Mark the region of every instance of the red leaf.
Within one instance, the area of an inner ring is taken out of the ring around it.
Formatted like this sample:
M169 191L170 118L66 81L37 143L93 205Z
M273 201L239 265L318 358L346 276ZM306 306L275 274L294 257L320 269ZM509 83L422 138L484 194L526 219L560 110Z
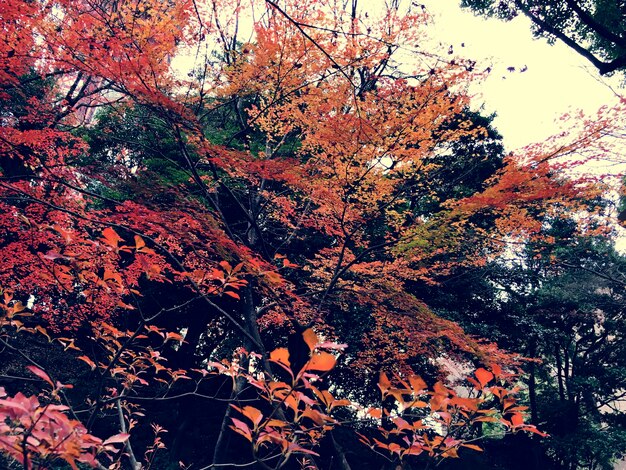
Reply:
M252 442L252 436L250 430L250 429L244 422L240 420L235 418L231 418L231 422L232 421L234 426L231 426L231 429L243 436L249 441Z
M54 384L50 378L47 373L46 373L41 369L35 366L31 365L25 367L32 373L48 383L52 386L54 387Z
M237 300L240 300L240 296L236 293L231 291L224 291L224 294L229 296Z
M103 446L110 445L108 444L124 443L129 439L130 435L127 433L120 433L118 434L110 437L103 442Z
M27 408L20 403L17 402L12 399L0 399L0 406L16 409L26 414L30 412Z

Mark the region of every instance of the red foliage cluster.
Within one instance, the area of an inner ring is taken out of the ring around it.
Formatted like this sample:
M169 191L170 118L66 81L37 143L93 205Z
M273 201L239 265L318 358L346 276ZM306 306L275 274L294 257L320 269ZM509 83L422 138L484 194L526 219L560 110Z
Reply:
M436 212L419 211L423 201L436 195L438 176L461 139L480 139L484 131L467 123L452 125L470 103L465 88L477 75L462 61L431 59L426 52L410 78L396 74L391 55L404 44L419 44L427 14L390 5L378 19L356 11L337 11L336 2L252 2L253 41L241 44L236 35L245 10L240 2L60 0L0 0L0 97L7 103L0 105L0 303L0 343L22 360L30 356L11 343L16 336L34 333L47 338L50 350L88 364L97 380L85 398L85 424L68 417L74 410L58 403L64 389L39 368L31 370L54 389L40 397L0 391L0 451L31 469L61 459L75 468L77 462L119 468L123 460L139 466L127 438L139 413L133 400L168 399L182 380L195 384L194 397L207 376L232 378L234 402L246 383L255 388L254 404L228 407L228 427L251 443L255 457L285 462L293 455L314 459L317 446L339 423L335 409L350 409L368 428L360 439L377 452L403 459L411 456L456 457L459 448L477 449L468 430L483 422L497 423L506 431L538 431L523 422L523 413L498 366L513 368L518 358L469 336L456 323L439 317L409 290L416 283L433 283L456 267L479 265L506 249L507 237L540 237L541 215L584 206L579 200L598 194L589 184L556 175L550 159L589 143L590 136L552 154L531 153L522 161L510 157L477 194L446 200ZM432 359L443 353L460 360L492 365L490 371L478 369L467 397L438 381L431 389L416 375L415 358ZM380 375L381 405L371 407L343 397L324 379L336 367L343 340L352 348L337 368L363 380L385 370L393 374L395 386L384 373ZM148 122L134 125L131 140L114 126L98 137L108 144L99 154L93 139L98 122L94 108L126 118L141 110L158 123L158 143L150 142ZM208 54L185 81L170 66L176 55L209 45L222 47L218 54ZM90 434L103 409L116 412L120 434L103 442ZM151 158L174 165L185 182L146 170ZM283 345L295 336L306 344L303 361ZM493 237L475 219L487 213L503 236ZM211 373L204 367L214 353L236 359L211 362ZM148 460L162 446L159 427ZM118 453L111 444L126 442ZM238 129L224 138L230 125Z

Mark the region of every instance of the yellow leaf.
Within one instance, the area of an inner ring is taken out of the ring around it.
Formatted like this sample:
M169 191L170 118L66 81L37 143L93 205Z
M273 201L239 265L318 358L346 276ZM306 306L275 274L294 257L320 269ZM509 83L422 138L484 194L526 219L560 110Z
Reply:
M267 278L271 283L276 284L282 284L283 280L283 279L278 273L270 271L264 273Z

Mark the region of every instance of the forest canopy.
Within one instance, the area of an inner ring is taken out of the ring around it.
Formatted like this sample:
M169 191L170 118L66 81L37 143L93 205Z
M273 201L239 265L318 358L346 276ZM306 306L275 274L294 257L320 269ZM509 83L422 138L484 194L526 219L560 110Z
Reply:
M474 63L428 46L430 18L424 7L394 1L371 10L356 2L196 0L0 0L0 260L0 466L29 469L366 468L491 468L608 468L626 449L623 414L617 405L624 391L623 257L613 248L618 211L613 180L580 169L614 154L622 110L601 110L596 117L575 116L576 129L508 155L490 117L479 112L467 89L485 75Z

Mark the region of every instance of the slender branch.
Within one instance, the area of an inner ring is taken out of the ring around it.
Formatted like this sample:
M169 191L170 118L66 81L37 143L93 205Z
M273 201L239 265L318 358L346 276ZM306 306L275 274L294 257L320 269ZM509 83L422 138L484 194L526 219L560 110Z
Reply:
M612 42L623 48L626 48L626 39L623 37L615 33L597 21L574 0L565 0L566 4L579 16L580 20L595 31L599 35L605 39Z
M317 49L321 51L323 55L327 57L331 62L340 72L348 81L352 86L355 90L357 88L352 79L345 71L341 65L337 63L335 59L313 38L305 31L300 23L294 19L281 8L278 4L271 0L265 0L267 4L268 4L272 7L283 16L297 28L303 36L313 44Z
M133 470L140 470L141 466L138 462L135 456L131 446L130 439L126 439L125 448L127 450L130 463ZM120 428L120 431L125 434L127 433L127 429L123 412L120 400L118 399L116 402L116 406Z
M515 0L515 4L520 10L526 16L538 26L564 43L588 60L599 70L600 74L604 75L614 71L622 67L626 66L626 56L621 56L609 62L605 62L596 57L591 51L585 48L561 31L543 19L535 15L519 0Z
M590 268L580 265L575 265L565 262L559 262L558 265L568 268L582 270L588 272L606 280L620 284L622 286L626 286L626 281L620 280L608 275Z

